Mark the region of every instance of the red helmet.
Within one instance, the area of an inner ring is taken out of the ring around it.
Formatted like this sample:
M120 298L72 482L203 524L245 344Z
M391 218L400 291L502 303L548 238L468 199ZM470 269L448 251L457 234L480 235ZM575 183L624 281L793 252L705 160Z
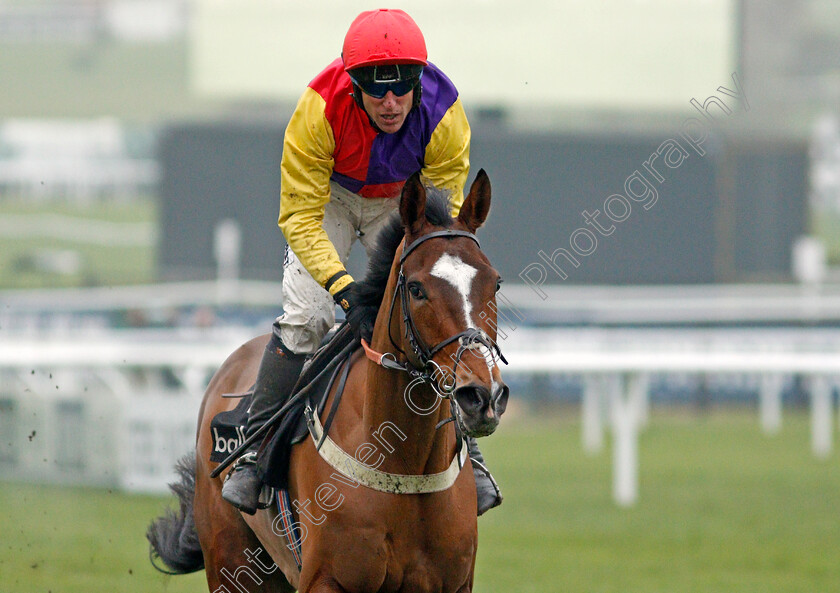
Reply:
M427 64L427 52L424 37L418 26L410 16L400 9L380 9L363 12L353 21L345 37L342 54L345 70L384 64L416 64L424 66Z

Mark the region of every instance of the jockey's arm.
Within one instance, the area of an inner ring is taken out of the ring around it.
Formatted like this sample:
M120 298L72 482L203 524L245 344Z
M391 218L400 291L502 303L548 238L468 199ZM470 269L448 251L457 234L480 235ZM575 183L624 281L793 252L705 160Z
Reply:
M469 155L471 132L460 98L458 98L447 111L433 132L425 152L425 164L420 174L435 187L449 191L451 195L452 215L457 215L464 200L463 190L469 171Z
M324 114L324 101L312 88L307 88L297 105L286 130L281 163L281 197L278 223L289 245L304 267L323 287L331 277L345 269L335 249L322 226L325 205L330 201L330 187L329 182L334 166L333 154L335 146L334 134ZM345 275L330 286L330 293L334 295L353 281L351 275Z

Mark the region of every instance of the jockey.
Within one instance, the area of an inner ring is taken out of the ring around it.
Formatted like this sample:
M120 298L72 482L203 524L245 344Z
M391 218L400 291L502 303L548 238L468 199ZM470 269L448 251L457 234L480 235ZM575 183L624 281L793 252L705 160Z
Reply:
M335 321L335 304L340 304L356 336L370 341L377 310L359 304L354 281L344 267L357 236L370 254L378 231L398 207L402 184L418 170L429 184L450 192L453 212L457 213L464 201L463 190L469 168L470 128L455 86L438 68L428 62L424 37L415 22L403 10L364 11L353 21L345 37L342 54L311 82L301 97L286 129L281 162L281 196L279 225L286 239L283 280L284 314L276 320L259 369L245 435L252 435L287 401L307 355L313 353ZM256 470L256 444L234 466L223 486L222 497L243 512L254 514L262 487ZM501 496L492 478L475 468L479 514L501 503ZM468 447L473 460L484 462L472 438Z

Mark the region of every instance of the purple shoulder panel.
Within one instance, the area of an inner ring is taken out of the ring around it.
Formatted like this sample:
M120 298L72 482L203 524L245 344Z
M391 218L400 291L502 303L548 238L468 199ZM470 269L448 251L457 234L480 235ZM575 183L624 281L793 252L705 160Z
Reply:
M422 94L420 105L412 110L401 129L394 134L379 133L374 140L371 152L367 176L364 184L372 185L405 181L409 177L423 167L426 148L436 127L458 97L457 90L451 81L436 67L430 63L425 69L421 80Z

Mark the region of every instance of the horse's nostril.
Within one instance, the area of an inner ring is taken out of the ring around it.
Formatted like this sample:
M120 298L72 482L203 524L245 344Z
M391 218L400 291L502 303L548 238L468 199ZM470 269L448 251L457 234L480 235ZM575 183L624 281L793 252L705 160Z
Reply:
M478 408L482 403L480 395L477 389L473 388L467 388L464 395L465 399L468 399L469 404Z
M488 406L490 401L490 394L489 390L482 386L466 386L455 389L455 396L460 406L469 412L478 412L483 408Z
M509 388L506 384L502 384L496 391L494 399L494 404L497 413L500 417L504 412L508 403L509 395Z

